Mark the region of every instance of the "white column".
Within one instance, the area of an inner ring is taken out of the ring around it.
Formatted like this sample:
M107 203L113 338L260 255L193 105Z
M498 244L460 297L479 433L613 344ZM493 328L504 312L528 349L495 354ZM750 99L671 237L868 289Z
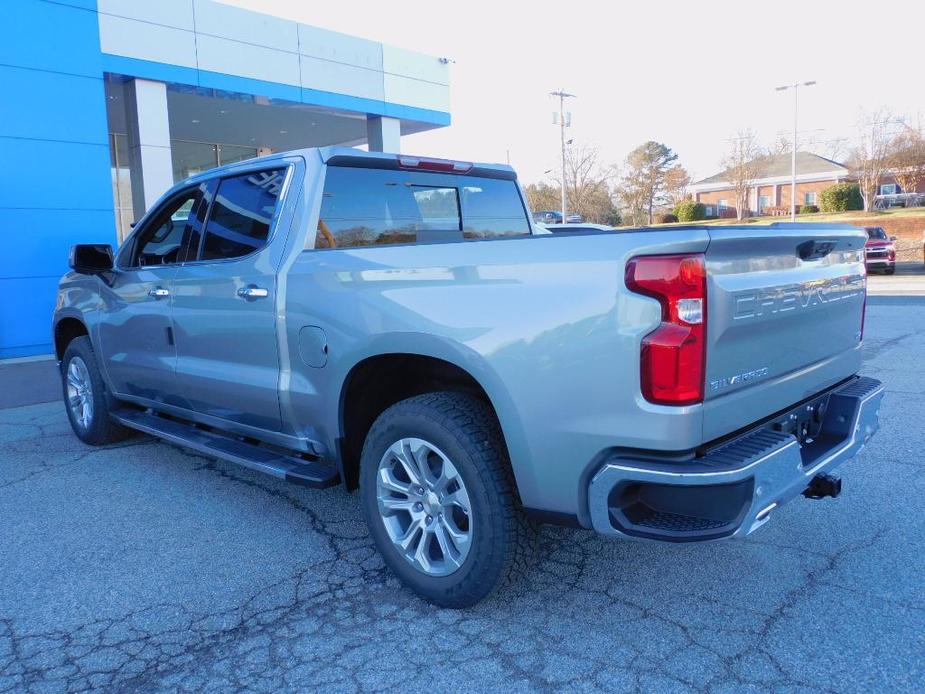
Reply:
M400 153L400 120L394 118L374 116L367 116L367 135L369 151L389 152Z
M135 78L128 81L125 88L126 112L132 188L133 213L136 220L173 184L173 173L171 153L166 83Z

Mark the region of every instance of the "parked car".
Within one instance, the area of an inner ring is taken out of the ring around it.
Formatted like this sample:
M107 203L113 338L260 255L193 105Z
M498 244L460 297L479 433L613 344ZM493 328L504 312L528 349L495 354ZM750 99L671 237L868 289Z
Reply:
M512 168L323 147L277 154L212 170L179 183L147 212L116 254L109 245L76 245L60 284L53 324L67 416L77 437L91 446L111 443L133 430L308 487L358 487L362 512L385 563L405 584L436 605L469 606L515 576L536 550L539 522L584 526L610 537L685 542L744 537L761 527L795 496L837 496L841 484L831 471L857 453L877 430L882 384L860 375L865 287L863 230L836 225L682 226L602 234L542 234L532 224Z
M542 211L534 212L533 217L534 221L543 224L560 224L563 222L561 212L548 210Z
M882 227L865 227L868 239L865 245L865 261L868 271L882 271L888 274L894 274L896 259L895 236L888 236Z
M570 224L578 224L583 223L583 219L581 215L576 213L571 213L573 214L568 214L566 218L565 223Z
M544 224L545 228L554 233L588 233L611 232L616 230L614 228L606 225L585 223L570 223L566 224Z

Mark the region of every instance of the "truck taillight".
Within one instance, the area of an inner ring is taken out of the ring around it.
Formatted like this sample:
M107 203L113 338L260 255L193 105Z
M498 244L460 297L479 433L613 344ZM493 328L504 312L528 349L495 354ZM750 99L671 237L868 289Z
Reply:
M641 352L641 389L645 399L656 404L679 405L695 404L703 401L706 347L706 271L703 253L678 255L642 256L631 259L626 266L625 282L630 291L655 298L660 302L662 310L662 323L642 339Z

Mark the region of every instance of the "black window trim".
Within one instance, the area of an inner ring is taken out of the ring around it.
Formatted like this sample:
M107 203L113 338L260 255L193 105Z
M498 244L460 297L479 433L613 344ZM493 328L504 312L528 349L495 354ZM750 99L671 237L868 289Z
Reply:
M267 162L261 162L261 166L241 171L225 172L220 175L211 177L199 183L217 183L205 217L195 260L186 260L178 265L185 266L200 266L221 263L238 262L252 257L266 250L271 244L275 237L279 218L282 212L284 200L293 176L294 163L284 160L277 160L273 163ZM212 214L212 210L222 182L227 179L280 169L284 169L285 173L274 215L271 219L266 242L260 247L245 255L225 258L201 259L209 222Z

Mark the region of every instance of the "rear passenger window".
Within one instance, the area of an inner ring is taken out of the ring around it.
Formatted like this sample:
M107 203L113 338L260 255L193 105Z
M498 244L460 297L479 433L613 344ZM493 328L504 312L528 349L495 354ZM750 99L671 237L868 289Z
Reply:
M460 187L464 225L464 237L468 239L477 239L518 236L530 234L530 226L519 193L513 181L490 179L476 179Z
M515 181L426 172L329 166L327 170L315 249L371 246L401 243L445 242L528 235L531 228Z
M285 173L285 168L249 173L221 179L214 198L205 231L201 260L225 259L246 256L263 247L268 241L271 223L277 206Z

